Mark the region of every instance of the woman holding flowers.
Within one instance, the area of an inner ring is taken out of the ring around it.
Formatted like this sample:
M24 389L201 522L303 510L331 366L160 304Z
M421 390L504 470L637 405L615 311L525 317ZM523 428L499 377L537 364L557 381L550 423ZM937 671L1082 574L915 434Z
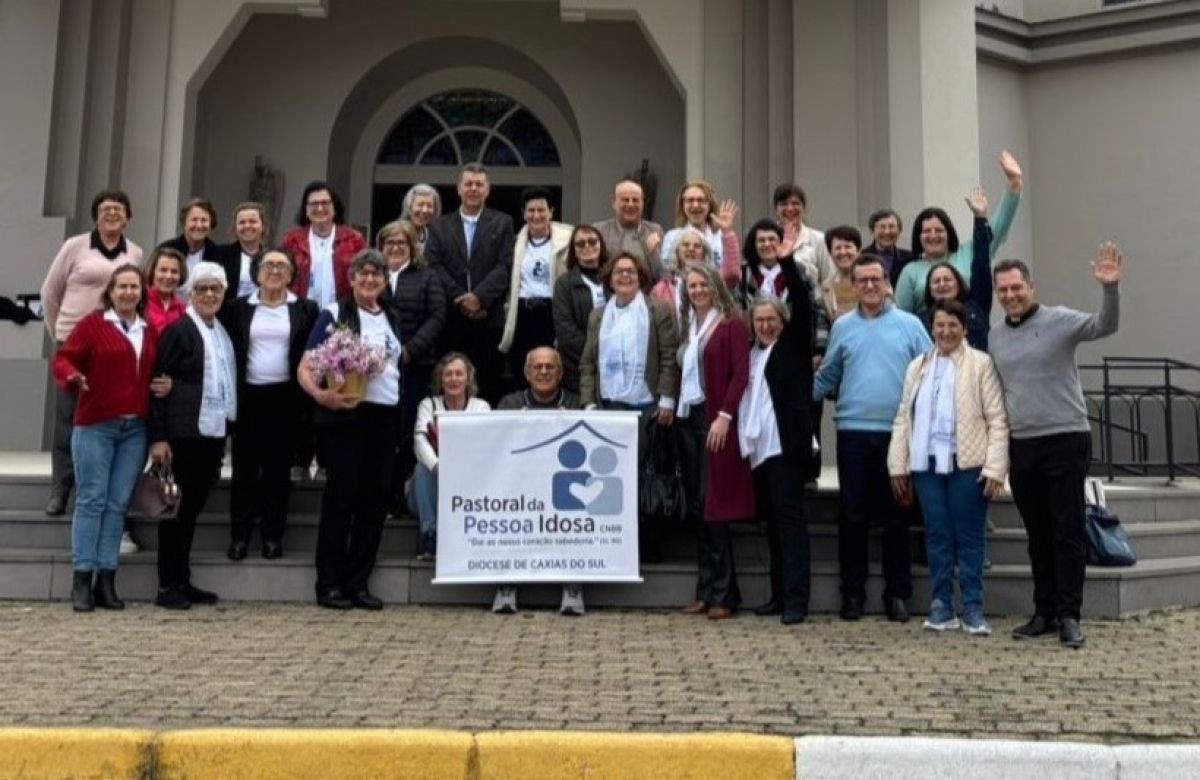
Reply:
M401 328L397 312L381 300L388 278L388 262L379 251L366 248L353 257L349 273L352 293L322 310L309 338L308 349L298 371L299 384L317 403L315 422L328 477L321 504L316 556L317 574L316 592L318 605L332 609L382 609L382 603L368 588L382 534L395 455L400 395Z

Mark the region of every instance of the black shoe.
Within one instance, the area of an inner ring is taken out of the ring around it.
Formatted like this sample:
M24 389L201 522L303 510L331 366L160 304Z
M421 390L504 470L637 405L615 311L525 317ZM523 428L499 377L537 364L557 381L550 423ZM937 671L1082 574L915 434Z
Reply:
M1060 622L1059 633L1060 643L1073 649L1078 649L1084 645L1086 640L1077 620L1073 618L1063 618Z
M841 619L848 621L856 621L862 618L863 612L863 600L855 596L847 596L843 598L840 614Z
M71 595L74 612L90 612L94 610L95 604L92 583L92 571L74 571Z
M351 610L355 605L353 600L343 594L340 589L334 588L323 592L319 592L317 596L317 602L319 606L330 609L339 610Z
M1014 629L1012 633L1013 638L1019 640L1032 639L1051 634L1059 630L1059 622L1054 618L1050 618L1035 614L1028 622Z
M795 625L805 623L807 616L807 612L788 612L784 611L781 616L781 623L784 625Z
M283 554L283 549L281 543L277 541L264 541L262 549L262 557L268 560L272 560L281 558Z
M351 600L354 607L365 610L378 611L383 609L383 604L382 600L378 598L365 589L363 589L352 596Z
M200 605L213 605L217 603L219 599L218 595L213 592L200 589L189 583L183 587L183 591L188 600L193 604Z
M898 597L896 598L885 599L885 610L888 620L892 622L904 623L909 621L910 615L904 600Z
M96 577L96 581L93 592L95 606L105 609L116 610L122 610L126 607L124 601L119 598L115 589L115 570L98 570Z
M245 541L235 540L229 546L227 550L227 557L233 561L239 561L245 559L248 553L248 546Z
M171 610L187 610L191 608L191 603L183 588L162 588L160 587L156 596L154 603L160 607Z
M771 616L783 614L783 609L782 602L773 596L769 601L753 609L755 616Z
M66 498L58 494L52 494L47 502L44 511L47 516L61 516L65 514L66 508Z

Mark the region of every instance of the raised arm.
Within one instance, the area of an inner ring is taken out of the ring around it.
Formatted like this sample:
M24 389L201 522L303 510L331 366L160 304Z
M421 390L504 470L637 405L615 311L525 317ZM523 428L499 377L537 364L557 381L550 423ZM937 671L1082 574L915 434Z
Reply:
M722 249L722 260L719 272L721 277L729 289L735 289L741 278L742 266L742 257L737 234L733 230L738 210L735 201L727 200L722 203L718 212L713 219L721 233Z
M994 260L996 252L1005 241L1017 211L1023 186L1023 172L1019 164L1009 151L1003 150L998 161L1006 179L1006 191L991 221L993 236L991 244L991 256Z
M1086 327L1080 333L1081 340L1092 340L1104 337L1116 332L1119 325L1119 284L1123 271L1124 256L1115 243L1106 241L1098 248L1096 258L1092 263L1093 276L1103 289L1102 307L1099 313L1090 317Z
M968 282L969 290L968 297L986 317L990 315L993 297L993 285L990 266L992 235L992 231L987 219L987 195L981 187L975 187L967 198L967 203L974 216L972 243L972 260Z

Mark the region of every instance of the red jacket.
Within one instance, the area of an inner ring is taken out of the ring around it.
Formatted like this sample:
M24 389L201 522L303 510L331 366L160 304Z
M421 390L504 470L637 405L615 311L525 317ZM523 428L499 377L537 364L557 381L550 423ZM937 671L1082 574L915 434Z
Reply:
M710 426L722 411L732 417L722 450L707 455L707 487L705 498L704 520L714 523L753 520L756 514L756 503L749 461L741 456L738 434L738 408L749 379L749 355L750 335L744 322L734 314L723 318L714 328L704 348L702 360L706 421Z
M337 299L342 299L350 294L349 270L352 260L356 254L366 247L366 242L362 234L347 225L335 225L333 248L334 277ZM295 262L295 272L290 288L299 298L307 298L312 262L308 238L310 229L307 225L294 228L285 235L281 245L290 252Z
M65 344L56 353L52 362L52 369L56 382L64 391L77 393L78 399L74 420L75 425L89 425L131 415L143 420L147 418L149 403L149 388L156 356L158 333L149 323L145 328L140 359L136 357L133 347L117 325L105 320L103 310L88 315L78 323ZM89 390L81 392L68 380L78 372L86 378Z

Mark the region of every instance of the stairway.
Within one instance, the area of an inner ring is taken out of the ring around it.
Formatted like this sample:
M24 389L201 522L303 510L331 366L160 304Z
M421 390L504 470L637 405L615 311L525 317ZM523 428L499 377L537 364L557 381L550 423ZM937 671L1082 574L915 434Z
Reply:
M1200 603L1200 483L1165 488L1160 481L1131 481L1109 488L1109 506L1122 520L1140 557L1137 566L1125 569L1089 568L1084 600L1085 617L1115 617L1152 609ZM228 482L224 478L211 495L206 514L200 517L192 558L195 584L217 591L225 600L310 601L313 597L315 541L321 486L307 483L294 488L283 559L262 561L255 546L245 561L229 562L224 553L228 540ZM48 477L40 474L0 474L0 599L66 599L71 580L70 517L48 518L41 511L48 493ZM488 605L493 595L492 586L432 585L434 565L415 561L417 531L414 519L388 520L372 590L389 603ZM643 584L595 584L586 587L588 607L673 608L691 600L695 583L694 538L682 528L666 537L664 563L643 566ZM992 614L1023 614L1031 610L1032 585L1023 532L1014 505L1007 497L992 505L992 519L997 528L988 538L988 556L994 565L985 575L987 611ZM824 487L808 498L813 564L813 612L833 612L839 607L836 542L837 490ZM154 597L156 524L133 517L132 531L143 551L123 558L118 580L122 595L136 600ZM738 526L735 545L739 579L746 607L764 600L768 591L766 541L757 526ZM521 587L521 606L557 606L560 589L548 584ZM873 541L868 610L881 610L877 541ZM927 571L914 565L914 610L923 611L929 599ZM913 530L914 546L922 543L919 529Z

